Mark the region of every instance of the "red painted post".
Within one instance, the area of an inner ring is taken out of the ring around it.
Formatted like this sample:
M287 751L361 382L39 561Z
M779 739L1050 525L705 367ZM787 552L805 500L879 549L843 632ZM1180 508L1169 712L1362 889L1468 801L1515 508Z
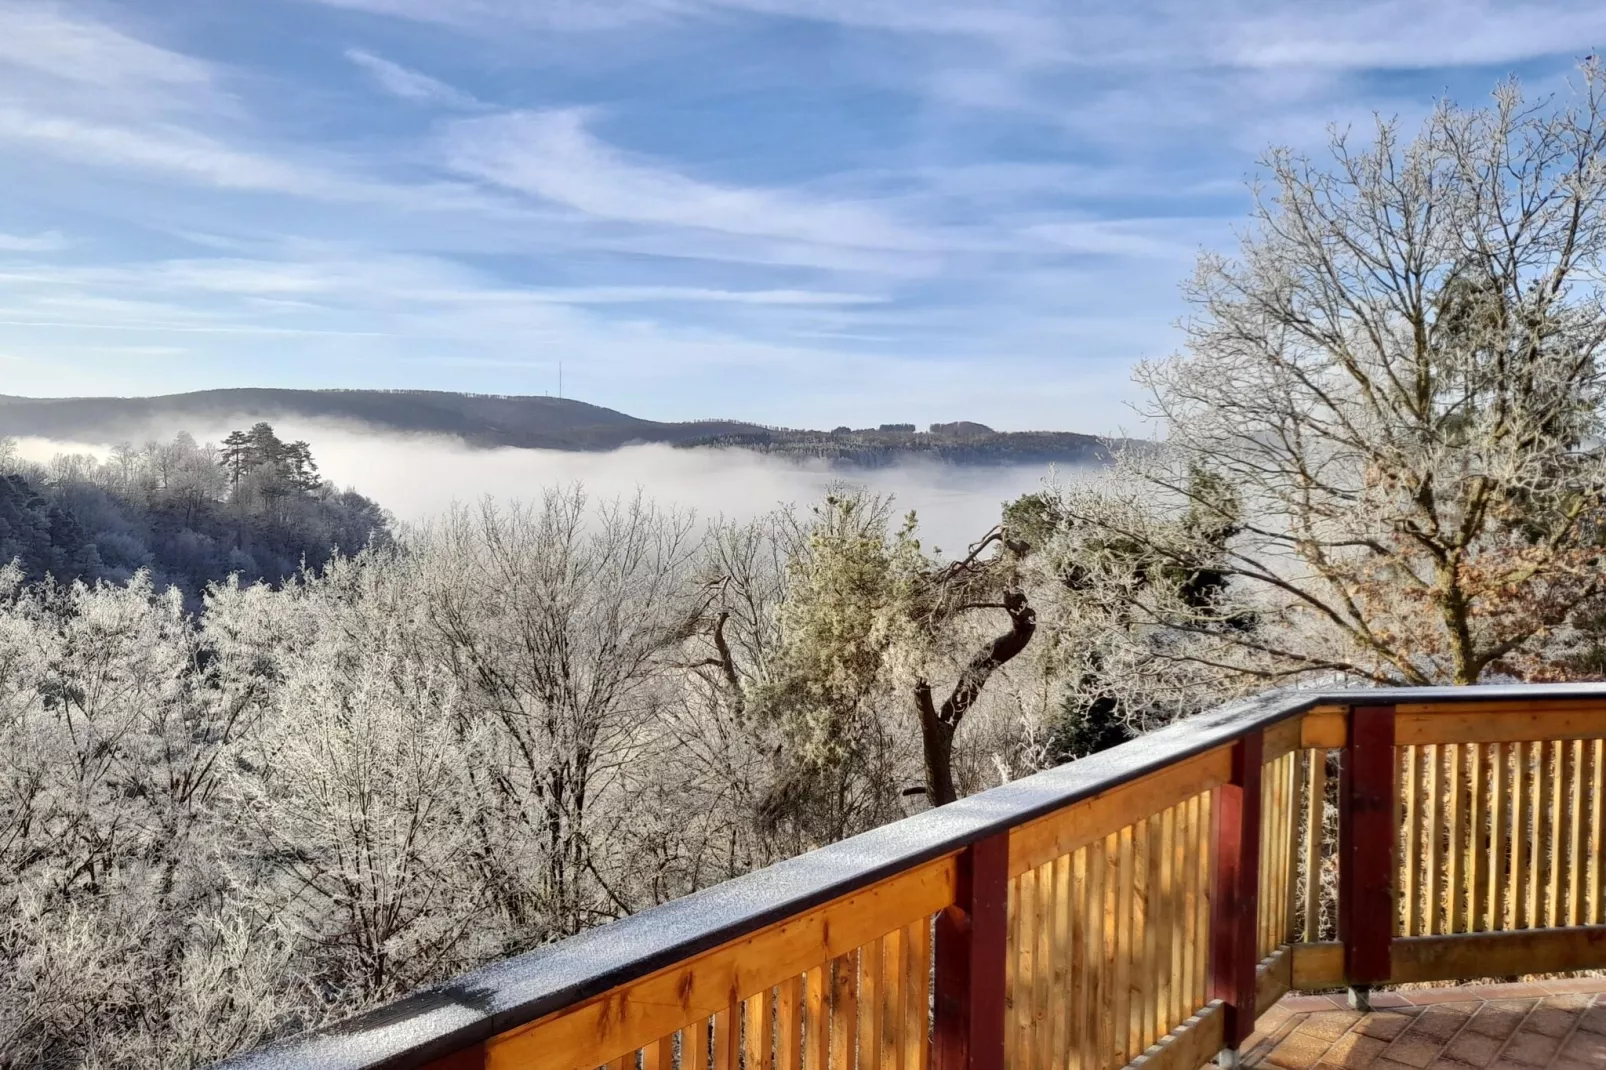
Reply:
M1234 1054L1255 1027L1255 987L1258 956L1256 925L1258 911L1263 735L1257 730L1233 744L1231 780L1216 790L1214 844L1215 877L1212 900L1211 997L1225 1003L1224 1048Z
M959 856L957 902L937 916L935 931L935 968L933 1070L1003 1070L1005 1017L1004 986L1006 967L1007 911L1009 860L1007 833L1001 833L974 844Z
M1354 1005L1365 1006L1371 985L1387 981L1392 973L1391 946L1396 926L1396 889L1397 881L1395 803L1398 794L1394 706L1358 706L1351 709L1350 727L1341 770L1338 911L1338 935L1344 945L1345 975Z

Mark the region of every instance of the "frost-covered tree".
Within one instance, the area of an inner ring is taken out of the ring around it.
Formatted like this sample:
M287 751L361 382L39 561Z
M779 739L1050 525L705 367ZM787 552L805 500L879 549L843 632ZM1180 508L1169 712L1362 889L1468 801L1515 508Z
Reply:
M1570 100L1527 103L1515 83L1501 84L1488 108L1467 110L1444 101L1412 139L1383 119L1367 145L1337 131L1324 161L1277 149L1264 161L1269 174L1238 256L1205 253L1187 290L1186 355L1141 368L1165 445L1129 458L1135 488L1104 501L1082 494L1071 505L1077 520L1184 569L1208 550L1199 527L1152 520L1148 512L1192 512L1235 530L1219 563L1228 596L1261 621L1253 631L1221 627L1219 607L1181 615L1147 604L1152 619L1202 640L1193 651L1230 669L1268 677L1323 671L1379 681L1470 683L1491 672L1547 673L1546 642L1602 596L1606 462L1600 450L1606 399L1606 312L1601 289L1606 256L1606 78L1591 60Z

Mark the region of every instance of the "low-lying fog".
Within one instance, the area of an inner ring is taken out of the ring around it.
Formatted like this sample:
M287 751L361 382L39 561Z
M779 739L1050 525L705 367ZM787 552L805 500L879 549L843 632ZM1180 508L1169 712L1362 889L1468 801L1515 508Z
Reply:
M595 498L629 496L639 487L659 502L694 509L699 516L754 517L787 502L804 507L820 498L832 483L845 481L893 495L898 511L916 510L923 545L958 552L997 522L1001 503L1042 487L1051 466L962 467L916 462L879 470L833 470L820 463L803 464L736 449L680 449L659 445L634 446L603 453L518 449L472 449L452 440L422 436L389 436L345 427L289 422L274 425L281 438L307 440L325 478L375 499L403 522L423 521L446 510L454 502L470 503L488 494L502 500L535 499L545 486L580 481ZM105 457L108 448L33 438L18 440L22 457L43 462L62 452L86 452ZM198 441L222 441L227 428L192 432Z

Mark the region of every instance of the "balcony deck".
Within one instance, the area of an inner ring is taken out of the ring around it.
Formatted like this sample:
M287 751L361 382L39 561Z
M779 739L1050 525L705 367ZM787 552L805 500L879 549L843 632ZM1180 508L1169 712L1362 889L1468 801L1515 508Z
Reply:
M1263 1070L1551 1070L1596 1070L1606 1066L1606 979L1570 980L1373 993L1373 1012L1363 1015L1348 1009L1343 996L1297 996L1284 999L1268 1011L1245 1046L1245 1065Z

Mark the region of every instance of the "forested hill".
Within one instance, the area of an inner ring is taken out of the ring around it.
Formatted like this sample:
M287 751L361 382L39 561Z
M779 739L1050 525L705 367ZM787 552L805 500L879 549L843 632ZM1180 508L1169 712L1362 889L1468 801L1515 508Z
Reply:
M105 445L128 441L167 440L180 431L194 432L258 422L330 421L363 426L385 433L449 435L473 446L602 451L638 443L662 443L688 448L716 447L739 448L803 459L823 459L849 467L877 467L916 457L954 464L1089 463L1106 459L1107 443L1094 436L1064 432L996 432L984 425L965 422L932 425L928 431L917 431L913 424L885 424L872 428L821 431L772 428L734 420L710 420L679 423L651 421L580 401L542 396L505 396L426 391L226 389L143 398L87 398L37 399L0 395L0 436L33 436Z
M261 580L275 586L304 567L319 568L338 550L350 553L390 538L389 519L378 505L355 491L332 488L320 477L308 443L281 441L266 422L229 435L220 446L202 445L183 432L165 443L118 447L104 462L87 455L60 455L45 465L17 459L10 440L0 435L0 569L15 561L26 580L125 582L143 569L157 588L176 587L193 610L206 586L235 574L246 584Z
M915 431L911 425L887 425L873 429L839 428L830 432L781 429L759 429L689 440L676 445L683 448L719 447L739 448L797 459L822 459L837 465L859 468L885 467L915 459L970 466L1022 464L1095 464L1109 461L1113 442L1096 436L1067 432L998 432L977 423L935 425L928 431Z
M248 425L257 421L321 420L357 423L388 432L454 436L472 445L578 450L606 450L637 442L669 443L753 429L752 425L731 421L667 423L639 419L617 411L579 401L542 396L507 396L425 391L248 389L213 390L142 398L83 398L39 399L0 395L0 435L47 437L108 445L151 438L165 439L182 430Z

